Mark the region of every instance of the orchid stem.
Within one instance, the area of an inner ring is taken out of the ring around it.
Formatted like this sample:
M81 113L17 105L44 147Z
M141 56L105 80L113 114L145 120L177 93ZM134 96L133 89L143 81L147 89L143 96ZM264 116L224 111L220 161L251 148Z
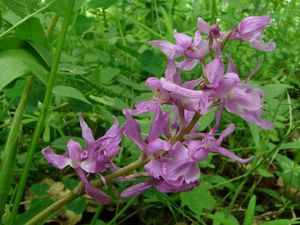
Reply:
M68 195L55 202L47 208L35 216L29 221L24 225L34 225L38 224L44 220L46 218L63 206L85 193L83 186L81 181L72 193L71 191ZM104 177L105 182L108 183L112 182L112 181L121 176L123 176L127 175L134 170L147 163L149 161L142 158L139 158L139 159L124 167ZM103 183L101 179L100 179L92 183L95 187L99 187L104 184Z
M197 112L196 112L193 117L191 121L188 126L181 130L178 134L175 139L170 142L173 144L178 141L183 141L184 139L184 135L189 133L194 127L198 121L200 117L200 114Z
M17 153L16 145L17 141L20 136L21 127L22 123L22 119L26 104L30 95L30 94L34 81L35 76L31 75L26 78L26 81L22 96L18 106L14 115L14 120L13 118L12 126L7 139L3 153L3 157L1 162L0 175L0 218L1 218L4 210L8 194L11 181L13 174L16 157L16 151Z

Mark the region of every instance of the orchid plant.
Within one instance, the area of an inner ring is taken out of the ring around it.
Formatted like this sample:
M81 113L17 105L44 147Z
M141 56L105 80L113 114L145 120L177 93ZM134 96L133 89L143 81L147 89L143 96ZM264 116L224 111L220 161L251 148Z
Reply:
M167 66L163 77L159 79L154 77L147 78L145 85L155 93L152 100L136 103L134 109L123 109L126 121L120 127L116 119L110 129L99 139L94 138L92 132L80 114L79 119L83 137L86 143L87 149L83 149L81 145L73 140L68 141L67 152L63 155L58 155L49 146L41 151L48 162L58 169L62 169L68 166L72 167L82 182L86 194L103 203L108 203L111 197L93 185L92 180L95 176L100 174L102 183L106 183L105 176L107 170L111 170L119 182L131 182L133 179L143 177L143 181L129 187L119 194L121 198L128 198L140 194L153 187L159 191L167 193L187 191L199 185L200 171L198 164L202 162L212 153L228 157L240 163L247 163L251 158L241 158L224 146L223 140L234 132L235 125L231 123L223 130L219 129L223 110L238 115L246 121L255 123L263 129L272 129L272 123L262 118L264 92L258 88L252 88L249 84L250 77L242 82L234 62L228 53L224 53L226 42L233 40L241 40L249 42L251 46L257 49L268 52L275 50L275 43L271 40L267 42L263 41L263 30L271 25L269 16L251 16L244 19L234 28L226 32L220 31L218 24L210 25L199 17L194 37L174 31L175 44L165 41L156 40L149 43L158 48L167 56ZM133 167L125 172L112 162L120 150L120 144L123 137L130 139L137 147L141 153L139 166L143 166L143 170L136 171L137 167ZM212 107L217 107L214 124L212 128L204 133L198 132L198 121L201 116L209 112ZM153 113L153 119L148 135L142 134L140 125L135 117L144 113ZM204 72L196 79L183 82L181 78L181 73L195 68L199 64ZM164 104L169 106L163 108Z

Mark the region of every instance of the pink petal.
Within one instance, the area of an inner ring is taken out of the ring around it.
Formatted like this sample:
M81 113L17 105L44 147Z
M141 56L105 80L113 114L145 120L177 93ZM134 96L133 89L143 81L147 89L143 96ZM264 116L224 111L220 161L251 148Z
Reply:
M64 156L60 155L54 153L52 148L48 147L47 147L43 149L42 152L47 161L57 168L62 169L68 165L70 165L70 159Z
M82 113L80 113L79 117L81 129L82 131L82 136L85 140L89 148L90 148L94 145L95 141L95 139L94 138L91 130L86 123L83 118Z
M152 182L144 182L131 186L122 192L120 196L122 197L120 198L129 198L140 194L148 190L149 189L153 186Z
M93 186L88 180L85 172L81 169L75 169L76 172L80 179L83 183L85 188L86 193L96 200L97 200L102 203L107 204L111 199L111 197L107 195L103 192Z
M182 52L178 50L177 46L169 42L165 41L150 41L149 43L154 46L158 47L169 59L174 59L176 57L181 55L182 53Z
M249 162L252 158L243 159L239 157L232 152L224 148L221 147L217 150L215 151L221 154L232 159L241 163L245 163Z
M182 48L186 48L192 45L193 41L192 42L192 37L189 36L182 33L178 33L175 29L173 33L173 34L176 41L176 45L182 47Z
M202 19L203 18L198 17L197 23L198 27L199 30L204 33L208 35L209 35L210 26L207 22Z
M161 86L168 91L172 92L172 93L187 97L200 97L205 93L202 91L197 91L184 88L171 82L170 82L164 78L161 78Z
M76 168L80 166L80 163L82 159L82 156L86 153L82 148L79 143L76 142L71 139L70 139L67 145L68 150L68 154L70 158L71 162L71 166L74 168Z

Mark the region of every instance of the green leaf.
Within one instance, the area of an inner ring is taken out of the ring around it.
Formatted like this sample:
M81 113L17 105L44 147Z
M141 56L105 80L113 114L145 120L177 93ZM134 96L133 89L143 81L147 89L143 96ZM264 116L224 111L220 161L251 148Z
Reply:
M183 206L184 205L185 205L191 210L197 214L200 214L203 208L211 210L215 207L217 202L216 201L214 197L210 195L208 187L203 184L199 186L188 192L183 192L180 194Z
M74 137L73 136L69 137L65 136L66 137L61 137L57 139L52 142L51 141L51 146L52 148L65 151L67 146L68 141L71 139L79 143L80 143L81 146L85 148L86 146L85 142L82 138Z
M14 34L16 38L19 38L23 40L31 41L34 43L40 44L41 45L45 45L46 41L45 34L43 28L39 19L35 17L31 17L23 23L16 28L15 34Z
M251 225L253 224L253 220L255 212L256 201L256 197L257 196L253 195L250 200L247 208L245 218L243 224L244 225Z
M298 221L286 219L277 219L279 220L275 220L262 223L259 225L280 225L295 224L300 224L300 223L299 219Z
M37 76L43 83L46 83L48 72L32 54L28 51L19 49L11 50L4 51L0 53L0 66L1 70L0 79L0 91L7 85L15 79L24 75L28 75L33 74Z
M119 1L117 0L100 0L102 1L96 0L88 0L87 2L87 6L90 8L94 9L101 8L105 9L117 3Z
M222 184L217 186L219 187L226 187L231 190L234 188L234 185L227 179L221 176L217 175L209 175L207 176L206 176L202 179L205 179L205 181L211 184Z
M300 149L300 141L297 140L292 142L282 144L279 148L280 149Z
M7 50L16 49L20 49L24 48L26 44L24 40L17 39L13 37L10 37L6 38L1 38L0 41L0 52Z
M278 175L282 177L284 181L284 182L300 190L300 165L299 165L292 160L280 154L278 154L277 153L276 160L281 168L282 172L278 172Z
M49 69L51 64L52 58L52 56L50 51L48 51L48 49L42 45L38 44L39 43L34 43L29 41L28 43L36 52L41 58L46 65L47 65Z
M268 84L262 87L262 88L265 94L265 99L268 100L276 97L280 95L284 92L286 91L286 89L291 87L290 85L284 84Z
M56 13L60 16L65 16L65 14L67 11L67 1L56 1L52 4L50 4L52 5L47 8L49 9L47 10L52 11Z
M279 202L283 202L282 201L284 198L284 196L279 193L278 192L271 189L265 188L258 188L257 190L268 195L274 199L278 200Z
M66 205L66 208L72 211L76 214L82 214L84 212L86 205L86 203L85 198L81 196L82 197L77 198L73 201L70 203Z
M121 100L117 98L113 98L106 96L101 97L90 95L89 97L93 100L97 102L110 107L117 110L121 110L128 107L127 106L122 100Z
M79 15L77 18L76 23L74 29L77 34L81 34L87 31L88 31L91 26L93 21L92 18L87 17L83 15Z
M30 14L34 11L34 9L37 5L38 4L38 0L2 0L12 11L21 17L24 17Z
M15 225L23 225L32 218L40 212L45 209L54 202L53 201L53 200L46 198L37 198L39 199L34 199L31 201L31 205L29 209L30 210L28 210L17 217L16 220Z
M120 70L115 68L107 67L101 70L100 76L100 80L101 84L109 84L113 79L115 77L120 73Z
M78 185L79 181L74 179L68 178L64 178L62 181L62 182L64 185L65 186L70 190L73 191L76 186Z
M213 220L215 225L215 222L219 222L223 225L239 225L239 224L235 217L232 216L232 215L227 218L225 216L223 213L218 212L214 214L208 214L207 217Z
M261 130L257 125L252 123L248 123L248 125L250 129L253 141L256 147L259 148L261 146L260 137L260 130Z
M165 57L161 54L154 54L153 51L147 50L142 53L143 54L139 57L139 61L143 70L156 75L160 75L164 72L166 64L166 62Z
M204 115L200 117L199 122L199 126L200 124L199 130L202 131L206 129L211 123L214 119L215 118L215 114L217 107L213 107L209 112Z
M136 83L135 83L128 78L122 75L121 75L116 78L118 82L119 82L126 85L131 87L132 88L136 90L144 91L148 91L150 90L143 85Z
M75 88L68 86L55 86L53 89L53 93L58 96L73 98L84 102L90 104L91 104L79 90Z
M37 195L41 195L39 196L47 194L48 188L49 190L49 185L45 183L37 183L33 184L30 188L30 191L35 194Z

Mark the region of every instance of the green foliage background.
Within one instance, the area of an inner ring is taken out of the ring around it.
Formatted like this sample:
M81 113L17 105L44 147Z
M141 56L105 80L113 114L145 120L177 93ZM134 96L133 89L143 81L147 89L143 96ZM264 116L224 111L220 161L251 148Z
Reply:
M59 172L46 163L39 150L49 144L60 153L64 152L68 138L73 137L82 142L78 121L78 112L83 112L95 135L100 137L112 123L114 115L123 122L122 108L133 108L134 102L152 99L152 93L142 83L150 76L162 77L167 62L160 52L149 45L147 41L163 39L173 41L173 30L192 35L196 29L197 17L201 17L210 23L219 22L222 31L235 27L242 18L251 15L272 15L273 27L266 29L266 39L274 39L277 45L276 51L271 53L263 53L242 42L230 42L226 48L237 65L241 77L245 79L259 61L263 63L251 82L252 86L261 87L265 92L265 117L273 120L274 130L266 132L251 124L246 124L240 117L224 113L223 124L236 123L237 127L233 136L228 139L227 147L243 156L252 155L259 159L275 148L277 149L253 171L243 184L243 178L256 162L252 161L247 165L240 165L224 158L212 157L200 165L202 172L201 185L190 192L171 195L164 195L153 190L148 191L141 197L131 200L121 200L115 197L110 207L98 208L102 222L95 220L95 224L132 224L133 219L138 224L262 224L266 225L299 223L300 209L299 205L300 175L300 145L299 130L295 131L283 144L279 145L286 135L299 120L300 56L300 2L296 0L202 0L88 0L77 1L64 46L58 70L58 77L53 92L54 96L38 149L31 168L27 187L37 196L28 200L32 203L27 209L19 211L18 224L22 224L33 215L50 204L53 200L46 194L49 187L40 181L46 178L61 181L69 188L76 177L70 169ZM36 78L22 120L22 129L17 146L16 163L11 187L7 187L12 198L24 164L28 147L40 110L58 33L67 7L64 1L2 0L0 4L0 90L0 152L3 150L16 109L21 97L26 77L33 74ZM118 166L124 166L136 159L139 153L136 147L126 139L122 143L123 150L116 160ZM88 224L95 214L86 212L87 199L81 198L68 208L78 214L85 214L80 224ZM207 129L213 120L213 111L200 118L201 131ZM126 187L126 184L113 184L110 191L115 196ZM148 116L139 118L145 132L149 127L152 119ZM193 72L183 74L186 79L195 78L201 73L201 68L196 68ZM56 16L58 20L52 35L48 36L51 23ZM242 188L233 202L237 187ZM71 177L73 181L65 181Z

